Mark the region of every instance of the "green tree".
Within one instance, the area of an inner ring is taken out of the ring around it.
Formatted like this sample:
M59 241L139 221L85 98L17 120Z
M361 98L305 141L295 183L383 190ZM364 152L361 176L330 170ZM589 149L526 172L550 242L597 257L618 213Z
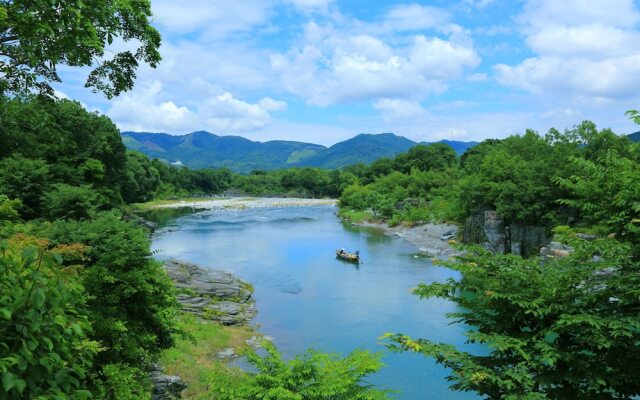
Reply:
M85 85L103 93L109 98L131 89L139 61L155 67L161 58L158 49L160 45L160 34L150 25L151 9L149 0L100 1L92 0L81 2L67 0L15 0L0 2L0 88L0 92L24 93L33 88L52 95L51 83L61 81L56 68L62 65L75 66L96 66L90 73ZM104 58L114 40L135 43L137 47L136 51L126 50L115 53L111 58Z
M575 250L569 257L557 259L525 259L510 255L494 255L482 249L475 249L457 261L443 264L462 273L462 279L430 284L420 284L414 293L422 298L440 297L456 303L461 309L448 315L454 322L463 323L473 328L467 332L468 342L488 345L488 354L477 355L459 350L453 346L434 342L428 339L413 339L401 334L389 334L392 348L422 353L451 370L452 389L462 391L474 391L490 399L629 399L640 395L640 371L633 367L640 358L640 264L629 258L629 246L608 238L588 242L580 239L566 229L556 232Z
M65 184L55 184L53 189L45 194L44 199L46 210L46 215L51 219L69 219L82 220L90 219L97 211L105 206L107 201L89 185L77 186L73 186Z
M19 155L17 155L0 160L0 194L3 194L10 198L19 200L22 205L20 211L23 216L28 219L34 218L43 215L43 196L49 189L49 167L45 161L25 158Z
M389 398L385 392L374 388L363 380L366 376L379 370L382 366L379 356L365 351L355 351L344 358L314 351L309 351L289 362L285 362L272 344L264 343L267 355L262 358L251 352L248 357L250 362L257 368L258 372L241 381L237 386L229 389L222 388L218 399L225 400L322 400L328 399L337 400L381 400Z
M438 170L442 170L453 166L457 159L456 152L449 145L442 143L435 143L427 146L419 145L412 148L406 153L398 156L395 161L395 169L408 174L413 169L417 169L423 171L429 171L434 169Z
M159 187L160 179L158 170L153 166L148 158L142 153L131 151L127 151L127 157L125 179L122 192L123 200L127 203L143 202L151 200Z
M125 363L135 367L144 367L154 360L158 353L172 344L171 334L175 331L174 318L177 304L172 283L160 265L151 258L149 237L143 229L123 220L117 212L102 212L89 221L56 221L43 232L56 245L82 244L88 247L83 262L87 267L82 275L84 287L90 295L86 312L93 326L92 337L108 349L98 354L96 361L97 367L115 363ZM65 259L65 264L78 263L76 259Z
M632 243L635 247L636 256L640 258L640 163L635 160L640 160L640 148L637 144L628 153L635 156L630 158L622 157L616 150L610 150L604 155L593 161L580 158L573 158L572 162L576 169L575 173L567 178L556 178L556 183L568 190L573 196L569 198L559 199L559 202L579 210L581 223L600 229L602 234L615 234L619 239Z
M18 211L22 203L18 200L12 200L4 195L0 195L0 223L5 222L9 222L9 223L18 221L20 219Z

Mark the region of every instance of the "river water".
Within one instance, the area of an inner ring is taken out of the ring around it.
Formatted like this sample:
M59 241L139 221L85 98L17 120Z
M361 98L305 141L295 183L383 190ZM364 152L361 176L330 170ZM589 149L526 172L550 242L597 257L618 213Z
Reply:
M451 277L458 278L457 272L433 265L429 259L418 255L414 246L401 239L390 237L369 228L357 228L341 222L334 214L337 208L330 206L258 208L235 211L229 210L206 211L173 219L155 234L153 245L157 258L174 258L228 271L252 283L256 289L254 295L259 313L254 321L262 333L274 337L274 343L287 358L308 348L345 354L357 348L384 352L383 361L387 366L367 380L371 383L399 391L393 397L401 400L440 399L476 399L475 395L450 391L446 379L447 371L428 358L410 353L390 354L377 339L386 332L395 332L452 344L471 351L478 350L464 344L464 325L450 325L444 314L457 310L453 304L440 299L420 300L409 292L419 282L442 281ZM362 261L360 267L335 259L335 249L343 247L348 250L360 250Z

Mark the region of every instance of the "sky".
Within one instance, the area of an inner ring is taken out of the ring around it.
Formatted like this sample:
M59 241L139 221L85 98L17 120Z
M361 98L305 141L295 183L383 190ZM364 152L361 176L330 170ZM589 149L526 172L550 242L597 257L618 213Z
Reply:
M468 0L407 2L362 0L152 0L153 24L162 34L162 61L156 70L145 65L138 69L135 89L111 101L82 87L88 71L83 69L61 68L63 83L56 86L58 92L110 117L121 130L183 134L202 129L220 135L238 135L261 141L280 139L302 141L330 145L361 133L391 132L417 141L458 140L468 141L504 137L531 129L544 133L550 128L568 129L586 119L625 135L639 129L623 115L626 110L640 108L640 0Z

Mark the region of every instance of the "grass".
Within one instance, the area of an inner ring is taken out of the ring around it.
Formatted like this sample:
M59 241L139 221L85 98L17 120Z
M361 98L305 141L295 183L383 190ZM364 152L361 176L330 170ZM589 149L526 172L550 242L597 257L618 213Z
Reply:
M371 212L367 211L350 210L346 209L340 209L338 212L339 217L345 220L349 221L353 223L360 223L366 221L375 221L375 218Z
M182 202L196 202L210 200L213 198L211 197L184 197L186 198L168 199L158 199L143 203L137 203L129 204L128 207L133 211L147 211L158 207L159 206L173 204L178 204Z
M180 336L176 338L175 346L162 352L160 363L164 368L166 374L179 376L188 384L188 388L183 392L183 399L193 400L216 399L214 389L228 387L236 383L243 378L244 374L240 369L229 367L222 361L217 358L217 353L222 349L232 347L238 354L248 349L245 341L256 334L251 327L228 327L212 322L198 320L195 316L185 314L180 317L180 328L186 333L186 337Z

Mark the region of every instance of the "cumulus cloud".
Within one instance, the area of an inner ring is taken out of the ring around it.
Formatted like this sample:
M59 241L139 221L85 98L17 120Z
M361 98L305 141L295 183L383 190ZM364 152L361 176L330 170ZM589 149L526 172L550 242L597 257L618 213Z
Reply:
M634 88L640 84L640 33L635 27L640 19L640 15L632 0L572 0L559 2L554 0L529 0L518 19L527 44L537 54L516 65L502 64L495 66L496 78L501 84L521 88L534 93L552 92L583 101L596 102L618 100L638 96Z
M183 133L203 129L223 133L242 133L260 129L266 126L271 120L270 111L278 111L286 108L286 103L266 97L257 103L251 103L235 98L230 92L225 92L205 98L194 106L178 105L171 100L161 100L170 96L158 81L115 99L107 113L118 125L122 130L143 130L160 131L172 133Z
M273 2L261 0L240 0L226 1L190 0L187 4L169 0L155 0L151 3L155 21L163 31L172 33L185 34L204 31L211 36L223 36L235 32L244 31L267 22Z
M380 99L374 103L374 108L381 112L384 121L409 120L426 116L426 112L418 102L399 99Z
M279 53L271 55L271 66L279 76L284 87L291 92L303 98L310 104L324 106L337 103L372 99L420 97L430 93L440 93L446 90L448 81L460 78L464 70L478 65L481 61L465 31L455 30L445 39L420 35L414 35L406 45L393 46L379 38L368 34L347 34L331 26L322 27L315 23L310 23L306 26L300 46L293 47L287 53Z

